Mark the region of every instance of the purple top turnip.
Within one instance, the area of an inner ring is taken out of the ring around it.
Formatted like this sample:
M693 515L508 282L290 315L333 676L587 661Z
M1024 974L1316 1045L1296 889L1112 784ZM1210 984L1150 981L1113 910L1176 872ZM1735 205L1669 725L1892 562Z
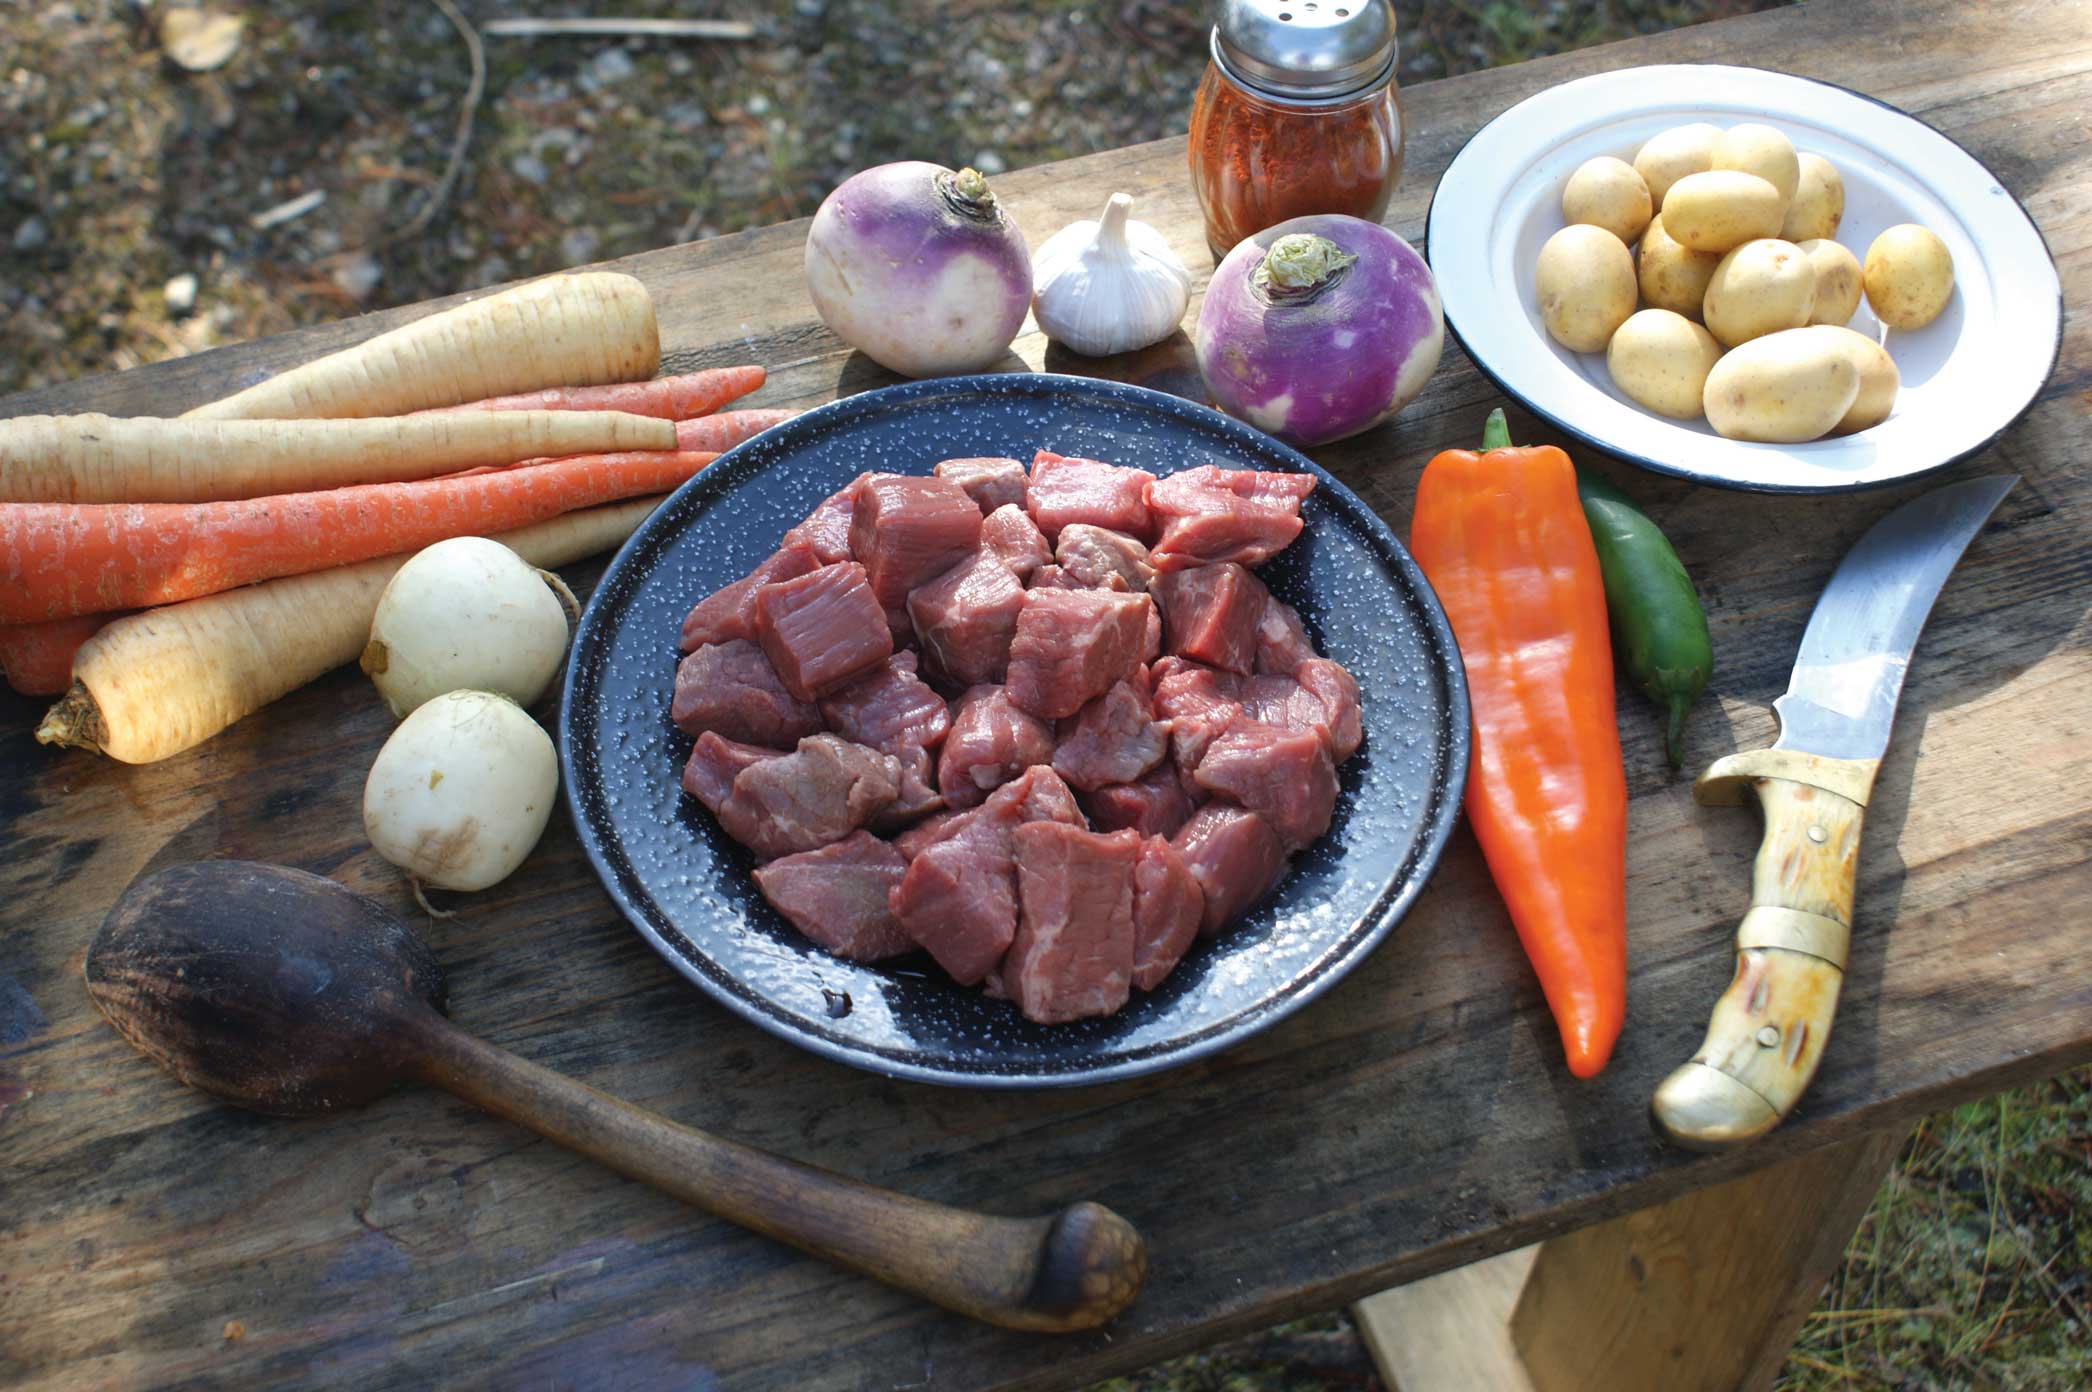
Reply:
M810 297L823 322L846 342L895 372L921 377L984 370L999 361L1024 322L1032 294L1031 260L1025 242L979 173L969 168L957 173L926 162L897 162L852 175L822 202L809 231L804 264Z
M1391 417L1416 396L1440 360L1444 333L1441 304L1428 265L1401 237L1378 224L1343 215L1318 215L1289 220L1235 246L1214 273L1193 336L1198 365L1209 391L1221 409L1295 445L1312 446L1359 433Z

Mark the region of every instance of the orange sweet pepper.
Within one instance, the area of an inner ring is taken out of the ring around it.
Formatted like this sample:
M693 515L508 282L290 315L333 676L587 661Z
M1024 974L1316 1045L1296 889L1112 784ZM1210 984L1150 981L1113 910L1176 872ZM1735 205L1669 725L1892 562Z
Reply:
M1501 409L1491 414L1482 452L1443 451L1428 464L1419 482L1410 547L1446 611L1466 668L1473 719L1473 748L1464 808L1560 1031L1571 1073L1588 1079L1603 1070L1625 1017L1625 781L1615 718L1613 669L1602 577L1569 457L1556 446L1511 448Z

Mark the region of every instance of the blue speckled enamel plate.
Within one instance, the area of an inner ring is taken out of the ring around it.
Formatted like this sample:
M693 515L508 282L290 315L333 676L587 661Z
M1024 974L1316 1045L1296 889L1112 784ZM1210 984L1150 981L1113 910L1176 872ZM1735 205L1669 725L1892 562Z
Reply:
M597 587L579 626L564 691L560 745L567 797L580 837L614 901L680 972L732 1011L820 1054L883 1074L943 1084L999 1087L1072 1086L1146 1074L1224 1049L1306 1005L1370 952L1404 914L1437 861L1455 819L1467 764L1469 724L1464 683L1450 630L1423 577L1384 523L1347 489L1296 452L1205 407L1137 387L1066 376L1014 374L909 383L842 400L800 416L731 452L677 492L622 549ZM834 959L797 934L755 892L749 857L678 784L692 742L668 721L680 622L694 602L752 569L803 514L865 470L926 474L942 458L1001 454L1027 460L1040 447L1168 473L1205 463L1317 474L1302 538L1261 570L1272 591L1301 611L1320 649L1356 674L1363 693L1364 748L1343 769L1333 830L1299 858L1278 892L1217 940L1199 942L1163 985L1110 1018L1044 1028L1025 1021L1011 1004L953 985L923 956L871 967Z

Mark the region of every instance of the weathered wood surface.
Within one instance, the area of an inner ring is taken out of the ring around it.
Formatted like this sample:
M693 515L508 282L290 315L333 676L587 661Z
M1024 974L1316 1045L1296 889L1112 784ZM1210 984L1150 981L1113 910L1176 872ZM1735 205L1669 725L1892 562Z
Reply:
M2026 478L1964 560L1923 641L1865 828L1852 967L1823 1072L1795 1118L1758 1147L1707 1159L1665 1150L1644 1120L1649 1089L1693 1049L1728 972L1759 830L1752 813L1700 810L1662 763L1654 717L1627 695L1621 709L1631 788L1629 1025L1611 1069L1593 1084L1568 1079L1545 1012L1472 842L1463 831L1421 902L1383 950L1314 1008L1226 1055L1139 1083L1018 1097L893 1084L801 1054L714 1008L614 916L561 817L524 871L427 934L451 975L454 1017L493 1042L682 1121L946 1202L1023 1215L1092 1197L1133 1218L1150 1239L1154 1272L1142 1299L1107 1333L1061 1338L1002 1334L953 1318L681 1207L437 1093L411 1090L341 1119L284 1122L239 1113L182 1090L114 1036L91 1010L79 978L84 947L121 887L143 867L211 854L282 860L407 906L395 876L365 846L356 813L363 774L390 722L353 671L320 682L177 761L134 769L30 745L34 703L0 705L0 1384L33 1388L287 1385L822 1388L1068 1386L1581 1226L2092 1057L2092 983L2082 969L2081 905L2092 895L2092 419L2092 141L2092 3L1878 2L1772 12L1411 89L1409 171L1389 222L1416 237L1434 179L1466 135L1513 101L1574 75L1656 61L1743 61L1843 82L1915 112L1970 147L2027 204L2061 263L2072 312L2059 368L2029 417L1961 473L2014 470ZM1764 743L1803 622L1838 553L1910 489L1787 501L1622 476L1674 538L1710 604L1718 668L1690 740L1691 767ZM890 380L817 327L799 289L800 224L631 258L660 304L670 367L755 359L774 371L759 404L810 404ZM1009 175L997 183L1033 241L1125 188L1195 267L1208 265L1176 140ZM403 311L19 397L0 410L171 412L405 317ZM1472 442L1496 393L1453 348L1426 395L1395 423L1319 456L1404 531L1417 468L1437 448ZM1187 380L1182 338L1104 371L1167 385ZM1016 347L1026 367L1085 367L1027 336Z
M1668 1392L1767 1392L1901 1148L1905 1132L1895 1128L1851 1138L1750 1175L1541 1243L1508 1323L1513 1344L1536 1392L1610 1392L1619 1388L1661 1388Z

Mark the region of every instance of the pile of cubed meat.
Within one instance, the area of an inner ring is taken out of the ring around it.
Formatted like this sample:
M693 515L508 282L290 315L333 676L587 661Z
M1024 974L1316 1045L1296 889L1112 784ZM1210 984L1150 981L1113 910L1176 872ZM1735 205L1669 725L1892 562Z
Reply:
M1040 450L1029 468L1003 457L944 460L930 477L867 473L819 506L751 574L699 602L684 622L671 718L696 741L681 782L760 863L753 876L768 902L809 938L839 957L871 962L924 950L957 982L1006 997L1042 1024L1109 1014L1162 981L1200 934L1218 934L1277 885L1294 853L1326 833L1338 792L1337 768L1361 743L1358 686L1344 667L1317 655L1300 620L1251 570L1298 536L1312 476L1193 467L1168 476Z

